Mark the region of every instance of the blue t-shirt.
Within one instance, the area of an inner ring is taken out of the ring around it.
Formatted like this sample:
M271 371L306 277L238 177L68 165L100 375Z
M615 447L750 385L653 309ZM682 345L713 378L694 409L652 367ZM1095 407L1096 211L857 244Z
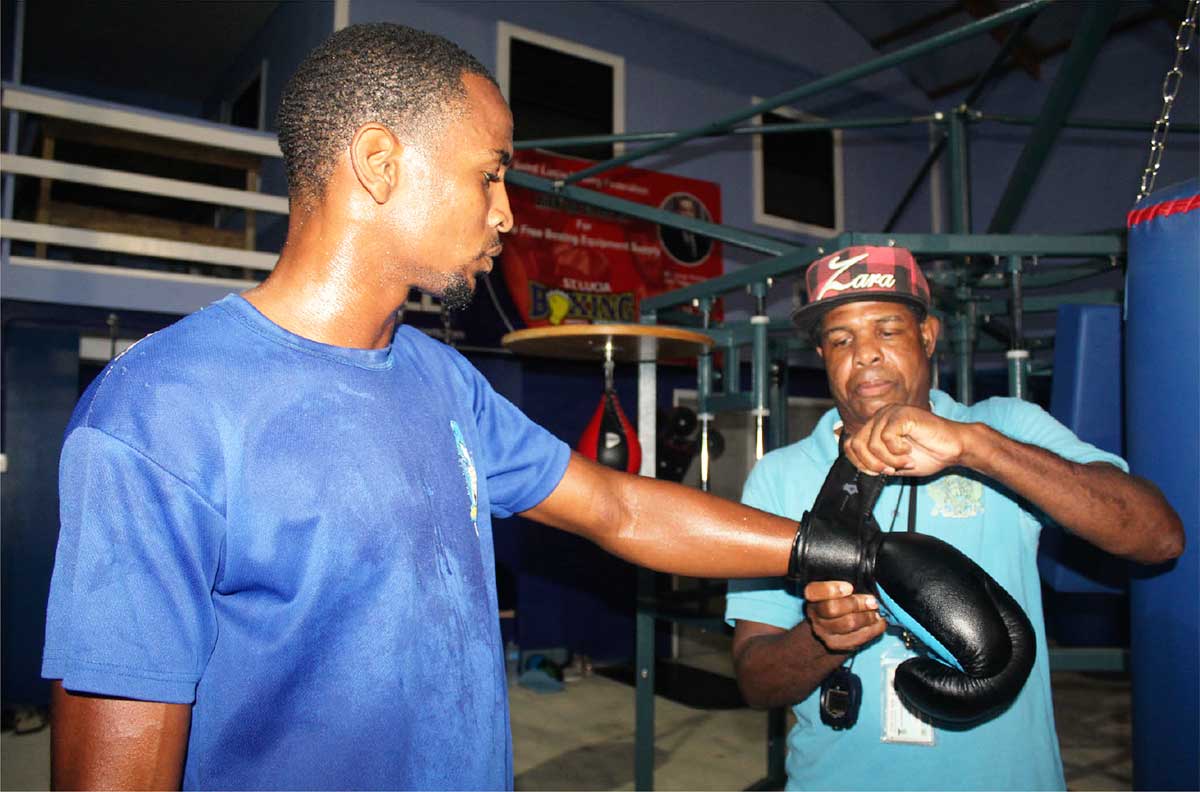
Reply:
M61 529L49 603L43 674L76 691L194 705L183 787L208 789L275 788L511 788L511 744L494 575L491 515L506 516L536 506L559 484L570 450L501 397L465 359L444 345L402 325L386 349L356 350L315 343L276 326L241 297L232 295L135 345L109 365L82 397L67 431L60 469Z
M983 567L1023 606L1036 631L1037 658L1029 680L1011 707L995 718L967 730L935 729L933 746L882 741L883 662L911 656L894 628L856 653L852 668L862 681L862 705L856 726L837 732L820 722L817 691L793 707L797 722L788 737L788 789L885 789L896 790L987 789L1065 789L1050 693L1049 666L1036 555L1042 520L983 477L958 468L925 480L917 489L916 531L948 541ZM840 419L835 408L824 415L810 437L766 455L754 468L743 490L744 503L797 520L810 508L839 450L834 428ZM1127 471L1123 460L1084 443L1038 406L1017 399L995 398L967 407L939 391L931 392L933 413L953 421L983 423L1018 441L1044 448L1076 463L1107 462ZM804 618L804 602L790 584L779 579L731 580L725 618L731 624L744 619L790 630ZM907 530L909 488L903 479L886 485L873 514L883 530Z

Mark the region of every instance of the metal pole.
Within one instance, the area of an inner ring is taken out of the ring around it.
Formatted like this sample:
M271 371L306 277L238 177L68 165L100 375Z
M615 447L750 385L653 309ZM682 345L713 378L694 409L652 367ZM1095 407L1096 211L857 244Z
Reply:
M1044 101L1037 125L1033 129L1011 173L1010 178L988 228L988 233L1006 233L1012 230L1044 164L1054 146L1062 126L1078 96L1093 62L1119 10L1118 0L1094 0L1086 5L1085 15Z
M1075 118L1063 122L1061 126L1068 128L1102 130L1150 132L1154 126L1153 122L1134 121L1117 119ZM975 121L991 122L1014 125L1035 126L1041 117L1033 116L975 112L972 117ZM1178 124L1171 122L1171 132L1200 133L1200 124Z
M769 424L767 450L773 450L788 445L788 349L785 343L774 349L773 360L770 366L770 395L769 406L772 412Z
M653 787L655 727L655 614L656 572L639 566L637 573L635 685L635 789L650 791ZM650 477L656 477L657 368L655 362L639 363L638 396L638 433L643 453L641 474ZM656 324L657 316L652 310L642 313L642 324Z
M709 398L712 388L712 355L709 347L705 347L698 356L697 371L697 397L698 417L700 424L700 469L699 482L701 491L710 492L710 455L709 448L710 426L714 416L709 409ZM710 327L713 298L707 296L697 301L702 317L702 327L706 330Z
M1008 261L1010 296L1009 314L1011 319L1010 348L1006 351L1009 379L1009 393L1012 397L1024 399L1028 398L1026 378L1026 369L1030 352L1024 348L1023 323L1022 268L1022 256L1009 256Z
M833 119L821 121L761 125L755 124L712 132L704 136L779 134L829 130L868 129L895 127L928 122L929 116L896 116L888 117L853 119ZM514 143L514 150L524 150L540 148L554 149L573 148L624 142L646 142L671 139L680 133L676 131L651 132L545 138L519 141Z
M755 419L755 460L762 459L766 449L766 422L771 410L767 407L767 398L769 371L768 346L768 329L770 318L766 312L766 296L770 284L770 280L752 285L750 290L756 301L756 311L750 320L752 327L752 398L754 406L752 413Z
M804 250L800 247L766 236L744 231L715 223L707 222L608 195L597 191L571 186L560 188L550 181L518 170L510 170L504 179L510 184L572 200L582 204L594 206L628 216L650 221L658 224L690 231L745 248L777 256Z
M962 306L954 318L954 343L956 359L956 388L958 401L968 406L973 403L973 370L974 348L976 337L976 305L970 298L970 289L960 286L955 293Z
M947 129L948 133L949 161L951 231L957 234L970 233L972 224L971 217L969 154L964 107L959 107L949 114Z
M1000 72L1006 60L1037 16L1031 15L1023 19L1009 33L1000 49L984 72L979 75L963 100L963 105L968 108L977 101L987 86ZM919 187L939 159L947 144L947 137L943 134L917 172L893 213L883 227L884 234L890 232L911 201ZM937 122L944 122L944 113L935 113L933 120Z
M951 204L950 208L952 233L969 235L971 226L969 157L965 118L966 108L961 106L949 114L948 137ZM956 360L956 380L958 401L969 406L973 400L973 374L976 312L969 288L961 285L955 290L960 306L954 317L954 345ZM960 270L964 264L958 263Z
M930 52L998 27L1015 22L1041 9L1051 0L1031 0L1031 1L928 39L884 56L816 80L751 106L743 110L710 123L675 135L669 139L649 144L636 150L600 163L568 176L562 183L570 184L696 138L723 131L745 120L801 99L812 96L895 66Z
M654 691L655 683L655 617L651 604L644 599L654 588L654 571L638 568L638 598L636 624L635 761L635 790L653 790L655 735L654 731L655 711Z
M775 257L758 261L753 265L719 275L702 282L646 298L641 303L644 307L655 310L664 310L676 306L688 304L693 300L706 296L723 294L749 287L765 278L772 278L797 272L822 255L823 247L808 247ZM831 248L845 238L844 234L827 243Z

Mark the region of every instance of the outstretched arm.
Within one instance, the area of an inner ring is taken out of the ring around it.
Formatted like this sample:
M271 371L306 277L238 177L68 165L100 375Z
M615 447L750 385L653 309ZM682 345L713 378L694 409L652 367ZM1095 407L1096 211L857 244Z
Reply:
M52 788L60 790L77 789L134 789L167 790L180 788L190 726L191 706L115 698L68 692L57 679L52 684Z
M1077 464L1039 447L1016 441L985 425L953 422L916 407L896 405L879 410L846 444L846 455L857 467L869 473L926 476L952 466L964 466L993 479L1029 501L1063 527L1108 552L1143 563L1157 563L1180 556L1185 543L1180 519L1154 484L1104 463Z
M787 573L789 553L797 530L796 522L697 491L682 485L613 471L573 452L567 470L558 486L546 499L521 515L585 537L611 553L639 565L664 572L697 577L754 577L781 576Z

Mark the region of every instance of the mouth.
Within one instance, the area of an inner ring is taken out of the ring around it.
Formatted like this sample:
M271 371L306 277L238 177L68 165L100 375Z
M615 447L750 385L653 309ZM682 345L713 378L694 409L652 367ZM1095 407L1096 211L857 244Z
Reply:
M854 393L861 398L876 398L890 391L894 385L893 381L881 379L873 379L856 384L853 389Z
M481 254L481 258L494 258L500 255L503 249L503 245L499 243L485 251Z

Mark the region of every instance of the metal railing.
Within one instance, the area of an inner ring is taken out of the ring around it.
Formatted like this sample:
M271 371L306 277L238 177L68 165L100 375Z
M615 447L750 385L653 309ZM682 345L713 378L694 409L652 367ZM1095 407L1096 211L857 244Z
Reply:
M289 210L287 196L55 159L44 148L39 157L10 150L0 156L5 194L5 215L0 225L5 254L0 262L3 298L166 313L189 313L228 293L252 287L276 265L278 249L258 249L259 242L250 219L258 213L286 217ZM14 121L10 135L36 124L66 124L90 130L101 145L107 137L156 141L156 156L171 159L172 145L177 146L181 159L189 159L183 152L205 150L267 162L283 158L274 134L6 82L1 86L0 103ZM134 231L87 227L86 223L55 222L15 200L17 177L40 180L42 201L55 182L209 205L215 209L246 212L248 229L242 248L194 241L137 228L137 215L126 216ZM437 313L440 309L430 297L424 296L405 305L406 310ZM13 251L13 243L23 243L22 254ZM257 175L248 186L258 185Z

